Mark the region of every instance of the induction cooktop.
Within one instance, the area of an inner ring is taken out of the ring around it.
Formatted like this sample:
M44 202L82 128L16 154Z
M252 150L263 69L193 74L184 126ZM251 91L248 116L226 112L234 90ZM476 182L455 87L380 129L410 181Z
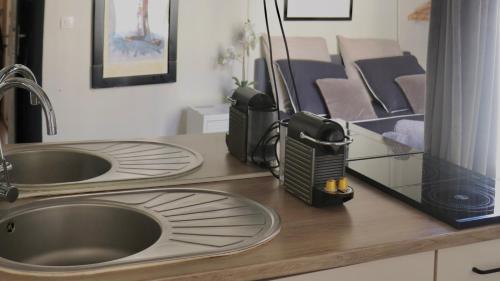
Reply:
M358 177L369 182L382 190L415 207L445 222L458 229L484 225L500 222L500 195L496 197L496 181L492 179L458 166L432 157L426 154L414 154L410 155L378 158L355 161L350 161L348 165L348 171Z

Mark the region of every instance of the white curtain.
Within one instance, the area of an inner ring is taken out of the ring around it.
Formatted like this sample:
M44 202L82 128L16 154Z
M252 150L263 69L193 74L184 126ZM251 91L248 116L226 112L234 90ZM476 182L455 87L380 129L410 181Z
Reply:
M432 0L428 63L428 94L426 110L426 124L425 128L426 150L432 155L449 161L491 177L495 176L496 149L497 143L499 89L500 71L500 45L499 33L500 25L499 0Z

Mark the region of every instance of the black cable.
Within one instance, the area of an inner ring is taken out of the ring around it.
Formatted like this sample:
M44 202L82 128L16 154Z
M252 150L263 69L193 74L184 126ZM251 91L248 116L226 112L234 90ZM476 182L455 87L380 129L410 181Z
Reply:
M279 131L278 132L278 136L279 136L274 143L275 156L277 163L278 168L281 164L281 162L279 158L278 151L278 144L280 143L281 135Z
M278 120L281 120L281 115L279 98L276 79L274 64L273 53L271 38L269 24L268 14L266 0L263 0L264 11L265 19L269 48L270 60L271 70L273 81L275 98L276 106L278 113Z
M268 41L269 49L270 61L269 63L271 67L271 73L273 82L274 90L276 105L278 112L278 136L279 134L279 120L281 120L280 102L279 97L276 79L273 54L272 44L269 23L267 8L266 0L263 0L264 11L266 27ZM270 171L275 177L275 174L274 169L270 169ZM275 154L276 156L276 152L275 150Z
M263 142L272 131L278 129L279 127L279 121L274 121L264 133L259 140L254 148L251 153L251 162L257 165L259 164L255 161L255 155L260 147L262 146Z
M275 177L279 179L279 174L276 174L275 169L279 167L279 161L277 157L276 143L273 144L274 152L275 157L278 164L273 167L267 159L267 149L270 142L274 140L279 141L280 136L279 131L275 134L270 135L274 130L279 129L280 125L280 121L279 120L272 123L271 125L264 133L261 137L251 153L251 161L256 165L261 166L269 170L271 174ZM258 163L255 159L256 153L260 148L261 156L263 163Z
M263 134L256 145L252 153L253 156L255 154L260 145L262 145L263 141L265 141L267 137L272 131L277 129L278 127L279 129L279 123L275 122L273 122Z
M278 156L278 145L280 141L280 123L281 117L280 102L278 92L274 61L273 54L272 41L270 31L268 13L266 0L263 0L266 27L269 49L271 72L275 95L276 107L278 111L278 121L277 128L274 122L261 139L252 153L252 162L255 162L254 158L257 151L261 145L265 145L264 149L264 161L266 161L266 154L267 144L273 140L274 154L278 165L274 167L269 167L271 173L277 178L280 176L275 173L274 169L280 167L281 163ZM277 0L275 0L275 6L282 35L284 41L287 58L288 67L290 72L295 93L295 98L297 102L298 110L301 111L302 109L300 101L298 97L298 92L296 84L295 77L291 64L290 54L281 16ZM278 128L278 134L267 138L267 134Z
M262 156L265 162L267 161L267 149L270 143L270 147L273 147L274 149L274 144L277 138L278 139L279 139L279 135L274 135L270 137L264 142L265 145L263 151ZM278 163L276 166L268 166L268 168L277 168L279 167ZM276 153L272 153L274 154L275 157L276 155Z
M263 158L265 163L268 163L266 157L267 159L267 144L273 141L279 140L280 135L274 135L266 140L264 144L265 144L263 151ZM279 164L275 165L277 166L272 166L270 165L267 167L271 173L275 178L279 179L279 172L277 175L274 169L279 168ZM276 149L274 154L276 155ZM278 161L277 157L276 160ZM274 148L274 145L273 146Z
M298 97L298 93L295 78L291 64L289 49L287 40L283 25L283 24L279 7L277 0L275 0L275 6L282 35L285 47L287 58L287 62L291 77L296 99L299 112L303 110L302 109L300 101Z

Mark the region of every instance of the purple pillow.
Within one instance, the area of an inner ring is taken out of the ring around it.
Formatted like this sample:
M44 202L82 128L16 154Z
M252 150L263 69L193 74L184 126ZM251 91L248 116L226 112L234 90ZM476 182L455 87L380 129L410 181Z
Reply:
M334 78L347 79L346 72L344 66L329 62L325 62L308 60L291 60L290 64L294 75L298 93L296 96L294 89L293 84L288 65L287 60L277 60L276 65L292 101L296 105L298 105L297 100L300 102L301 110L311 112L317 114L328 114L328 110L326 106L320 91L315 80L327 78Z
M395 79L401 76L420 74L425 74L424 70L419 64L416 58L410 54L403 56L399 56L373 59L361 60L356 61L355 64L369 90L374 97L388 113L395 113L403 111L411 111L411 107L404 93L395 81Z

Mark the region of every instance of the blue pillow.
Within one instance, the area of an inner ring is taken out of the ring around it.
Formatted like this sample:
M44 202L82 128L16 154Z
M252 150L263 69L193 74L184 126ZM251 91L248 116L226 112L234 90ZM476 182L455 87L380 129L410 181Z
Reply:
M319 79L330 78L347 79L347 77L344 66L328 62L305 60L291 60L290 64L294 75L298 94L295 93L291 76L287 60L277 60L276 63L277 67L291 99L294 105L298 105L297 100L300 102L301 110L311 112L317 114L328 114L328 110L326 106L320 91L315 81Z
M411 111L411 107L404 93L398 85L395 79L401 76L420 74L425 74L424 70L419 64L416 58L410 54L405 56L387 57L383 58L360 60L356 61L355 64L369 90L374 97L388 113L395 113L405 111Z

